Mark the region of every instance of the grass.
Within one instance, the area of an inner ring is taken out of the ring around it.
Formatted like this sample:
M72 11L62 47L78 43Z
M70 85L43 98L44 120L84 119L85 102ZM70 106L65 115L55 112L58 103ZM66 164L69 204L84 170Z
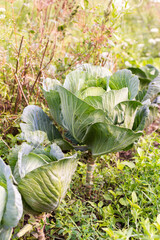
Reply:
M85 179L86 165L84 160L80 161L78 167L76 174L72 182L71 187L65 199L57 210L48 216L45 228L47 239L86 240L107 239L120 240L155 240L160 238L160 187L159 183L160 169L159 171L160 162L159 158L160 154L160 143L159 134L154 132L150 135L146 135L136 144L132 159L127 160L117 159L116 155L112 154L104 156L97 161L97 167L94 173L94 182L92 196L89 200L85 193ZM34 239L33 235L28 235L22 239Z

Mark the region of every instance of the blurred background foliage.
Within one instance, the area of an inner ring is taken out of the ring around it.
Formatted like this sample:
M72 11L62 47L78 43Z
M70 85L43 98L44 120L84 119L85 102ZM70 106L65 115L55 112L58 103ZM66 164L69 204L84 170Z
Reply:
M152 0L147 0L143 1L139 0L80 0L32 0L1 0L0 3L0 105L0 119L1 125L0 130L3 135L17 133L16 123L24 107L29 104L36 104L44 107L45 103L41 93L41 82L43 77L47 77L56 78L62 81L67 73L77 65L85 62L108 67L113 72L121 68L126 68L132 66L141 66L148 63L152 64L156 67L160 68L160 54L159 50L160 45L159 30L159 7L160 3Z

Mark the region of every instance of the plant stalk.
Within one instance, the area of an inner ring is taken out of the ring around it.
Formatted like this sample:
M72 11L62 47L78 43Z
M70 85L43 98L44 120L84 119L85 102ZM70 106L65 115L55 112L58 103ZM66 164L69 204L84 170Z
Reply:
M44 214L37 216L36 217L36 222L38 223L37 230L38 236L38 240L45 240L46 238L45 237L45 233L44 232L46 219L46 215L44 212ZM43 226L42 226L41 222L43 222Z

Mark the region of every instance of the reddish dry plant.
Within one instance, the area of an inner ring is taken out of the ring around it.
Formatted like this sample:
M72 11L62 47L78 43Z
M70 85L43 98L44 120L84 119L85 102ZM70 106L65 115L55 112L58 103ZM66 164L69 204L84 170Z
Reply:
M112 37L113 29L108 27L103 23L97 22L98 17L95 9L89 10L80 8L76 1L68 0L34 0L32 12L28 17L27 27L28 31L28 36L21 37L21 40L17 34L18 30L16 23L16 17L15 10L13 6L14 2L11 3L13 24L14 28L15 46L13 54L16 60L15 65L6 62L4 65L10 70L8 72L4 72L4 79L15 79L9 82L10 88L10 95L14 96L10 99L12 103L11 114L13 110L15 114L31 101L33 102L33 91L34 93L34 103L43 101L40 96L39 84L42 77L49 77L48 72L46 71L50 63L54 63L62 59L62 62L65 68L57 73L56 73L55 77L61 79L62 77L68 70L73 68L76 64L84 62L91 62L94 64L99 64L100 55L103 48L109 48L108 39ZM70 23L76 29L77 29L81 36L76 36L78 40L74 42L75 32L70 29ZM68 57L68 63L63 63L66 53L72 57ZM90 16L92 22L88 22L88 15ZM4 61L6 58L0 60ZM103 61L102 65L106 63Z

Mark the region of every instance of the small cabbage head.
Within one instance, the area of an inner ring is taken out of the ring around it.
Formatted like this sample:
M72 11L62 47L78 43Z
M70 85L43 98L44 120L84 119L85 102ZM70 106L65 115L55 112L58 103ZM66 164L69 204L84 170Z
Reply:
M17 148L17 154L15 149L13 151L9 158L10 163L12 167L13 174L18 185L18 189L21 194L23 199L24 209L28 212L37 215L43 212L50 212L57 208L64 197L70 184L72 177L76 169L77 164L76 155L65 157L63 153L59 147L54 143L46 149L41 147L35 147L28 144L24 142L21 146Z

